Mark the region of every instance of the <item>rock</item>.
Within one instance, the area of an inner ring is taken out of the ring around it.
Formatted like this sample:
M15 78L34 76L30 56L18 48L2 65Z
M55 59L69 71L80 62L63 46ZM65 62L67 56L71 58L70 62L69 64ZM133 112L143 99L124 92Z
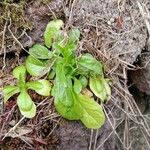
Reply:
M138 89L143 92L147 94L148 95L150 95L150 52L146 52L144 53L143 53L139 59L139 65L140 69L133 71L130 72L130 76L133 82Z

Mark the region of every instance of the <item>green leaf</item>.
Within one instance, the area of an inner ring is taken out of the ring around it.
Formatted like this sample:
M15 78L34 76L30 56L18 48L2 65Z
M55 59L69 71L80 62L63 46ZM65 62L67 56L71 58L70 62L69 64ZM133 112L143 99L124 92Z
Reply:
M63 25L63 21L58 19L59 20L55 20L51 21L48 23L45 31L44 34L45 45L46 45L49 49L52 44L52 40L56 34L58 30L59 32L60 29Z
M29 50L30 55L36 58L41 59L48 59L52 58L53 54L53 53L46 48L46 47L39 44L36 44L32 46Z
M82 121L82 122L87 128L96 129L100 128L104 123L105 121L105 116L102 108L98 103L93 100L95 99L91 99L88 97L80 94L79 97L79 99L78 99L81 105L84 112L83 113L83 117L79 119Z
M26 88L28 89L35 90L39 90L43 88L43 84L38 81L31 81L26 83Z
M54 88L53 92L55 99L59 100L64 106L71 107L73 104L73 92L72 87L65 87L58 85L56 86L55 84L54 87L52 88ZM62 91L61 89L62 87Z
M37 81L42 84L42 87L39 89L34 90L39 94L43 96L50 96L51 86L50 82L47 80L42 79Z
M79 120L82 116L83 113L81 112L83 111L81 106L80 105L77 100L77 96L74 92L70 93L73 95L70 97L73 102L73 105L71 106L67 106L62 103L62 101L55 99L54 102L56 109L61 116L69 120Z
M33 102L32 108L30 110L26 111L25 111L21 109L20 110L21 114L27 118L33 118L36 114L36 106Z
M26 91L21 91L20 95L17 97L17 103L20 110L24 111L28 111L32 109L33 103L33 102L31 98Z
M66 78L64 66L62 62L59 62L56 67L56 76L54 85L55 93L54 91L55 95L55 98L58 99L62 99L64 97L65 91L67 87L67 79Z
M53 43L53 49L54 49L56 54L59 55L60 54L64 55L64 48L60 45L62 44L58 42L54 42L56 43Z
M104 90L104 86L101 80L100 81L100 77L94 76L95 77L90 77L90 88L94 94L98 97L99 93L100 93Z
M68 77L65 73L65 67L62 61L61 61L57 64L56 69L56 76L53 89L52 93L56 100L61 101L62 104L69 107L72 106L73 102L73 90L71 76L68 75Z
M71 61L69 66L68 64L65 68L65 71L66 75L72 77L70 76L74 76L75 69L72 65L74 64L71 64Z
M98 74L102 75L103 71L102 70L102 64L93 57L93 56L89 54L85 54L80 57L79 58L77 62L79 72L81 73L79 74L86 74L90 72L92 74Z
M75 54L75 50L77 49L77 42L79 39L80 35L80 31L77 29L74 29L70 30L68 37L68 39L63 36L60 33L58 34L56 39L59 39L55 41L57 42L54 42L53 47L54 49L60 53L65 57L70 57L70 56ZM62 38L58 38L59 34L61 37ZM75 59L75 56L74 57Z
M64 49L64 57L67 57L72 55L75 54L75 50L77 49L77 42L79 39L80 35L80 31L77 29L72 29L69 31L68 40L64 45L63 47Z
M20 82L24 82L25 84L26 76L26 69L24 65L19 65L21 66L17 66L13 71L13 76L19 80Z
M87 78L84 76L80 76L80 78L79 79L82 85L82 88L85 88L87 86L88 82Z
M108 99L109 99L109 98L111 94L111 90L106 80L102 77L98 77L94 76L96 77L90 77L90 88L95 95L103 101L104 101Z
M43 59L43 61L36 59L33 57L29 55L27 58L25 63L27 71L28 71L30 75L35 76L39 76L43 75L47 73L47 71L49 71L48 69L46 72L46 69L47 61L44 61Z
M74 43L78 41L80 37L80 33L79 29L71 29L69 32L69 41L68 42L69 44Z
M6 103L9 98L14 95L20 92L19 88L17 86L13 86L7 85L9 86L5 86L3 89L4 99L4 103Z
M56 74L54 70L51 70L48 75L48 79L50 80L54 79L54 78Z
M79 80L75 78L74 81L74 87L73 85L75 93L78 94L80 93L82 89L82 85L80 81L81 80Z
M65 41L65 36L64 31L60 30L58 30L54 36L54 44L56 42L63 45L60 46L63 46Z
M111 97L111 89L109 85L109 80L102 78L102 81L104 85L107 97L105 100L109 100Z

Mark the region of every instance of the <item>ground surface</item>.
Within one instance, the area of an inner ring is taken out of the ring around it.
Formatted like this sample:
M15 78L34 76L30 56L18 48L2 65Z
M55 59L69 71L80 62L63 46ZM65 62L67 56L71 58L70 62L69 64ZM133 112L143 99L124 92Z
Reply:
M149 107L150 83L150 59L149 55L150 51L147 42L149 37L145 23L138 6L136 0L47 0L32 1L18 0L6 1L0 1L0 12L1 16L0 21L0 65L1 69L0 80L1 107L0 122L0 145L1 149L21 149L74 150L119 150L123 149L150 150L150 111ZM108 103L104 105L107 120L104 126L98 130L90 130L84 127L81 123L73 121L67 121L59 117L55 111L53 105L53 99L48 98L41 102L41 97L32 93L31 94L39 107L38 108L37 116L33 120L24 119L20 122L21 117L16 106L14 95L4 107L2 103L3 98L2 93L2 87L8 84L12 84L15 82L11 73L13 68L19 64L21 64L27 55L26 51L35 43L39 42L43 43L43 32L48 21L55 18L61 18L65 23L65 29L72 27L78 27L81 32L81 39L77 52L82 53L86 51L90 53L105 64L106 76L112 79L112 94L111 99ZM150 0L141 0L141 4L150 10Z

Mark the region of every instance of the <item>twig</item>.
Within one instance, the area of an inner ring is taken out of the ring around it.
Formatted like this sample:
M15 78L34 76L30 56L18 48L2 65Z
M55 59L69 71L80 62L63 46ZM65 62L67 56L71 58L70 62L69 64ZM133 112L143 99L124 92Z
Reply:
M143 8L140 2L136 1L138 5L140 12L143 18L147 28L149 36L150 36L150 24L146 16L147 15L149 14L148 8L147 10L147 8L145 8L148 12L146 13L144 12L144 8Z
M2 41L2 48L0 49L2 49L4 53L3 59L3 63L2 72L6 66L6 61L5 63L6 55L6 51L5 40L5 36L7 24L7 22L6 20L3 32Z
M91 150L92 146L93 133L93 129L91 129L90 140L90 142L88 150Z
M9 133L15 130L20 123L26 118L24 117L22 117L17 124L8 131L2 139L2 141L6 138Z

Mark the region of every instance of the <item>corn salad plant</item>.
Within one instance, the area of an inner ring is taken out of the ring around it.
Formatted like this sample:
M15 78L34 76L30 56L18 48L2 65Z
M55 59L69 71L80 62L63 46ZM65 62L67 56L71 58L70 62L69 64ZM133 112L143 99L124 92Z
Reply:
M48 96L50 95L51 85L49 81L47 80L42 79L37 81L32 81L26 82L26 69L24 65L23 65L16 67L13 71L13 75L17 80L17 84L15 85L11 85L5 86L3 90L4 94L4 103L6 103L9 98L18 93L20 93L18 97L17 98L17 104L22 115L28 118L31 118L35 116L36 112L36 106L32 100L28 92L29 89L33 90L37 93L43 96Z
M24 70L26 69L29 74L33 76L41 77L47 75L48 79L52 85L49 84L47 80L31 81L31 83L25 83L25 76L23 79L24 87L21 93L23 92L27 95L26 89L30 88L34 90L38 93L41 90L36 88L41 88L45 91L47 96L50 94L50 88L51 90L51 94L54 98L54 104L58 113L63 117L69 120L79 120L88 128L94 129L99 128L104 124L105 120L105 115L102 108L102 103L110 98L111 90L109 84L109 79L104 78L103 68L101 62L97 61L91 54L87 53L78 56L76 53L80 36L80 31L77 29L72 29L67 32L61 30L63 24L62 20L55 20L49 22L44 33L44 45L38 44L33 45L29 50L29 55L26 60ZM18 97L17 102L22 115L32 118L31 117L35 116L35 107L32 101L27 99L26 97L22 96L21 101ZM4 96L8 99L12 95L6 96L10 94L9 93L6 86L4 89ZM83 91L91 91L95 96L90 96ZM101 104L97 103L93 98L100 98ZM29 110L29 114L25 115L24 110ZM19 92L16 88L13 93ZM31 86L33 81L36 86ZM17 79L23 78L17 76ZM44 93L43 91L38 94ZM47 85L43 85L44 82ZM32 111L34 108L34 114ZM28 108L25 107L28 106Z

